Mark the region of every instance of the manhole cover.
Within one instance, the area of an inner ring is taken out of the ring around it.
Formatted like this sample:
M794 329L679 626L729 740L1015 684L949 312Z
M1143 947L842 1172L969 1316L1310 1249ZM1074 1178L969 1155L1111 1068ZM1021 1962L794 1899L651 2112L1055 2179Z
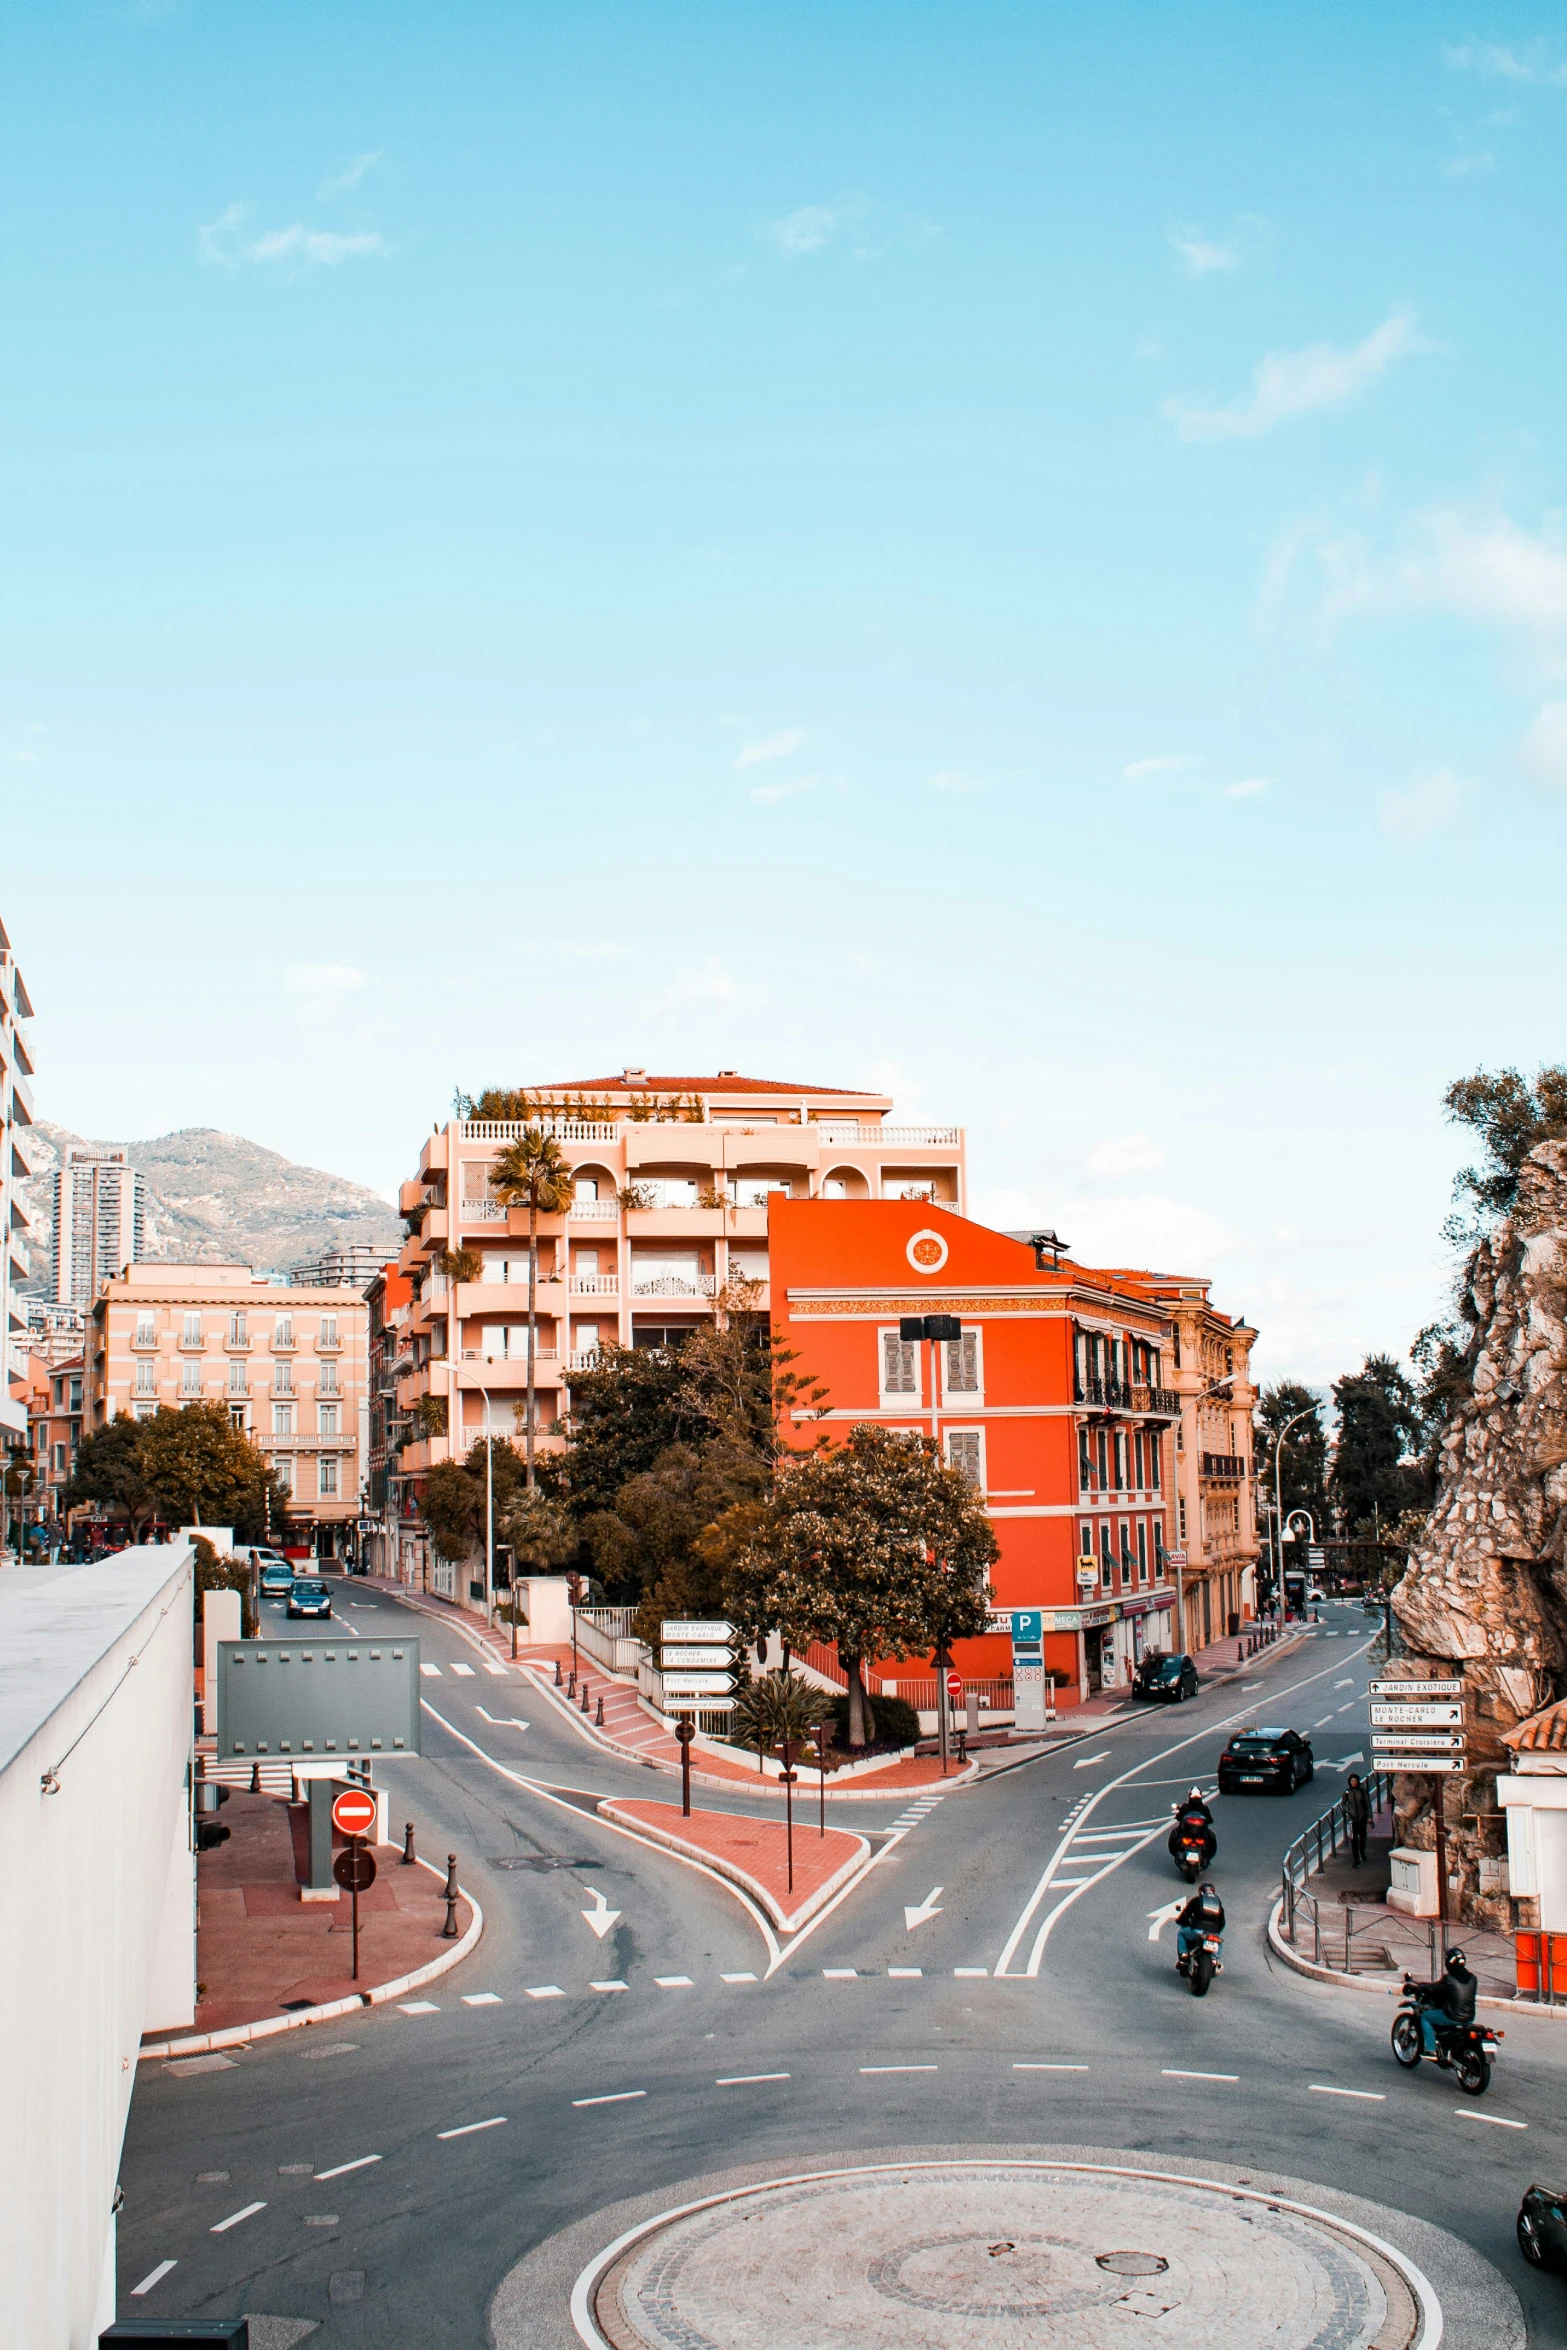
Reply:
M558 1870L576 1870L598 1866L589 1858L549 1855L511 1855L489 1858L488 1865L498 1870L525 1870L537 1873L546 1873Z
M1418 2304L1397 2263L1327 2219L1198 2181L1023 2161L866 2166L743 2191L648 2227L598 2276L593 2305L601 2335L618 2350L775 2350L779 2343L809 2343L812 2350L1126 2350L1141 2337L1165 2350L1410 2350L1419 2332Z

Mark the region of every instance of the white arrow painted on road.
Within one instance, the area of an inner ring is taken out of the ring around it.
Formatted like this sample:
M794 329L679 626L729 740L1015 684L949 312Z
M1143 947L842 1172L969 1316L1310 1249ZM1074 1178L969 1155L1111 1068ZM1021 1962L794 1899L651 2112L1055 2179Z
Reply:
M583 1887L598 1906L593 1910L580 1913L597 1938L601 1940L622 1914L618 1911L608 1908L605 1897L597 1888Z
M528 1723L517 1718L494 1717L482 1706L476 1706L475 1710L484 1720L494 1726L510 1726L525 1732L528 1728Z
M907 1931L912 1931L915 1927L940 1913L938 1897L943 1888L938 1886L933 1888L922 1904L917 1906L905 1905L904 1913Z
M1331 1771L1347 1771L1355 1765L1362 1763L1365 1759L1362 1751L1358 1751L1337 1760L1320 1762L1317 1766L1319 1769Z
M1174 1920L1185 1906L1185 1900L1177 1899L1158 1909L1147 1914L1152 1921L1149 1928L1148 1939L1153 1942L1159 1940L1163 1925Z

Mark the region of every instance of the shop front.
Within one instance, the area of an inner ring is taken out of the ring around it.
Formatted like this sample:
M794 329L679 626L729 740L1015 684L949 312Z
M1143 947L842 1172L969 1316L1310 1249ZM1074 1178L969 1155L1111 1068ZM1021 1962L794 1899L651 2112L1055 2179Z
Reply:
M1075 1639L1079 1702L1114 1690L1128 1688L1144 1655L1169 1648L1174 1595L1164 1591L1118 1599L1104 1599L1093 1604L1043 1611L1042 1625L1045 1635L1071 1634Z

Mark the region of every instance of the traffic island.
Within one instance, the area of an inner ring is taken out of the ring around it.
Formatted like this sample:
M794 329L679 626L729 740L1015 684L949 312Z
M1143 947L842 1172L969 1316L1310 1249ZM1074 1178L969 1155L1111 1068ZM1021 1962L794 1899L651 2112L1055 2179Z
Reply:
M404 1867L400 1847L375 1847L376 1881L359 1894L359 1977L352 1977L352 1897L302 1902L296 1837L287 1800L235 1791L221 1811L230 1839L198 1859L197 2009L194 2033L143 2043L142 2057L193 2055L299 2028L399 1996L443 1973L470 1953L483 1927L479 1907L463 1892L455 1901L455 1935L447 1936L446 1871L423 1862Z
M701 1863L749 1893L781 1932L795 1933L868 1863L871 1848L865 1837L833 1826L822 1832L814 1821L797 1815L793 1832L793 1884L790 1888L788 1834L785 1822L699 1810L683 1815L679 1806L633 1799L603 1799L598 1806L599 1815L688 1860Z

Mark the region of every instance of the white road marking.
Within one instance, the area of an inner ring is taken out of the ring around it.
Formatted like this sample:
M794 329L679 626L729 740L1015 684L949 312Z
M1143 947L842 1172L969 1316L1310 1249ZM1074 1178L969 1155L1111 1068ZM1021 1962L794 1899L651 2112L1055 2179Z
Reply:
M132 2297L140 2297L148 2294L177 2264L177 2260L170 2258L161 2262L138 2284L131 2289Z
M953 1969L954 1976L958 1978L979 1978L988 1979L989 1969L983 1966L958 1966Z
M758 1979L753 1971L740 1971L739 1972L723 1973L720 1978L723 1982L731 1984L746 1982L754 1982Z
M432 1662L422 1661L420 1667L421 1677L441 1677L441 1668Z
M1076 2063L1040 2062L1027 2061L1014 2063L1012 2069L1027 2071L1072 2072L1086 2072L1090 2070L1089 2065Z
M1364 1760L1363 1750L1357 1750L1352 1753L1336 1760L1322 1762L1317 1766L1321 1769L1331 1771L1347 1771Z
M787 2072L770 2072L746 2076L732 2076L720 2078L715 2081L715 2086L731 2086L790 2080L792 2076Z
M240 2209L212 2227L208 2232L223 2233L267 2207L264 2201L255 2201Z
M1171 2077L1193 2079L1215 2082L1237 2083L1240 2077L1225 2073L1191 2070L1183 2068L1161 2068L1163 2077Z
M916 1967L888 1967L887 1972L888 1977L892 1979L907 1979L922 1978L923 1969Z
M507 1677L507 1669L504 1665L486 1660L483 1667L484 1671L492 1676Z
M439 2012L438 2004L426 2001L399 2002L400 2011L408 2015L420 2015Z
M617 2102L633 2101L645 2097L647 2093L642 2091L616 2093L572 2100L573 2107L578 2108L597 2106Z
M904 1905L904 1912L906 1931L912 1931L919 1925L928 1921L940 1912L938 1897L943 1889L940 1885L933 1887L921 1905Z
M1347 1686L1353 1686L1353 1677L1347 1677L1338 1681L1334 1685L1335 1689Z
M858 1970L846 1968L822 1969L823 1980L858 1980Z
M1239 1685L1244 1691L1254 1691L1262 1688L1265 1684L1261 1680Z
M1455 2108L1455 2112L1459 2117L1517 2130L1526 2130L1530 2127L1527 2123L1488 2113L1476 2111L1470 2108Z
M1311 2093L1326 2094L1365 2101L1386 2102L1385 2093L1374 2093L1323 2084L1308 2084Z
M683 1975L655 1978L656 1985L661 1988L694 1987L693 1979Z
M500 1718L490 1715L483 1706L476 1705L475 1710L490 1726L506 1726L516 1728L520 1731L526 1731L529 1727L528 1722L513 1718Z
M371 2154L339 2165L316 2174L316 2184L357 2171L362 2168L381 2162L383 2158L378 2154Z
M626 1991L630 1988L625 1981L617 1979L598 1981L590 1981L588 1988L597 1993L609 1993Z
M1157 1910L1147 1913L1151 1921L1147 1938L1153 1943L1160 1939L1163 1925L1174 1920L1185 1906L1185 1899L1175 1899Z
M475 1676L474 1668L461 1662L455 1662L450 1665L449 1669L454 1676L471 1678Z
M562 1987L552 1985L526 1988L526 1995L533 1999L546 1999L566 1996Z
M462 1995L463 2004L477 2006L503 2003L501 1995L490 1993Z
M1323 1717L1312 1725L1313 1729L1320 1727L1326 1726L1335 1718L1331 1715Z
M863 2065L858 2068L861 2075L872 2075L923 2072L935 2072L938 2068L934 2062L915 2064L881 2065Z
M1075 1770L1093 1766L1111 1757L1112 1750L1107 1749L1097 1754L1076 1760L1073 1766Z
M623 1913L608 1908L606 1898L597 1888L585 1885L583 1889L597 1906L593 1909L580 1912L582 1917L596 1937L601 1940Z
M442 2131L436 2133L438 2140L444 2141L458 2138L494 2127L506 2125L507 2117L500 2116Z

